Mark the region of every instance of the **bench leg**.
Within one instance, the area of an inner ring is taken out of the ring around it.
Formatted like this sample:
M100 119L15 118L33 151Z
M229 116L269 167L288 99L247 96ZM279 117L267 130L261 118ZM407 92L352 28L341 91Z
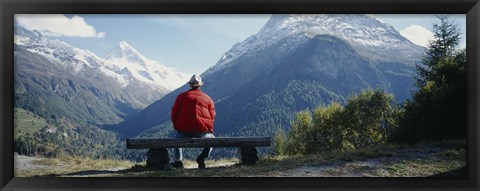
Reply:
M250 165L254 165L259 159L257 155L258 153L255 147L249 146L243 146L238 148L240 149L239 150L240 158L242 162L242 164Z
M169 164L170 160L169 155L167 149L149 149L147 153L147 158L146 162L147 164L147 168L152 168L160 170L166 170L166 166Z

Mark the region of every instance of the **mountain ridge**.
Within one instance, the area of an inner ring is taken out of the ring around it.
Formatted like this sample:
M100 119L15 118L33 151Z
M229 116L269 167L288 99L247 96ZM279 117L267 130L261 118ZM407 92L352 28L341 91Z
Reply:
M169 87L156 82L145 83L137 79L129 68L136 63L124 63L124 68L115 68L118 64L99 57L90 51L77 48L59 40L49 38L36 31L31 31L19 26L15 26L15 59L16 73L15 85L16 99L15 106L25 108L38 114L42 111L46 113L44 117L48 119L52 115L66 115L74 119L81 124L88 123L100 125L117 123L132 114L137 112L163 96L174 88L170 83ZM159 67L152 67L159 70L164 66L155 61L147 59L131 47L130 52L134 51L143 59L147 60L146 64L157 64ZM187 80L187 75L171 69L183 80L174 79L179 84ZM166 68L163 72L168 73L171 68ZM126 42L118 43L127 46Z
M258 33L249 37L245 40L236 44L220 58L217 64L207 70L204 74L205 76L230 63L246 52L256 50L254 47L266 47L287 36L291 36L295 35L300 37L299 40L303 40L299 34L311 38L319 34L326 34L338 37L353 43L352 44L363 56L371 58L378 61L387 62L392 62L392 60L384 60L396 55L389 55L385 58L385 53L380 55L379 52L398 53L390 50L385 50L385 46L400 50L402 54L408 53L407 64L413 66L418 63L417 56L423 54L425 48L414 44L404 37L390 25L382 22L374 18L359 14L329 14L325 15L321 14L316 15L312 14L305 15L291 14L278 14L271 17ZM369 36L366 34L376 35L376 39L372 40L366 40ZM340 25L346 22L343 20L353 20L352 24ZM373 51L361 51L364 49L370 49L374 47ZM396 37L395 38L387 37L381 35ZM405 59L404 57L394 59ZM364 26L365 22L369 26Z
M124 70L128 70L132 76L141 81L152 86L156 86L165 88L170 91L175 89L181 86L188 80L189 76L186 74L177 70L176 68L166 66L157 61L153 60L147 58L125 41L121 41L120 43L107 54L105 58L109 63L110 67L109 68L115 71L123 70L121 71L125 72Z

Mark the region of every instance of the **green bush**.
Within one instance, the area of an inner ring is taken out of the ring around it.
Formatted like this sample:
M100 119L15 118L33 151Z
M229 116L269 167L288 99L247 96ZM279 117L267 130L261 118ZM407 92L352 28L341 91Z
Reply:
M286 154L292 155L303 154L307 154L309 150L308 149L309 144L312 140L309 134L312 128L313 122L312 124L312 119L310 111L306 110L298 113L297 114L294 121L292 123L292 127L288 136L288 141L285 150Z
M283 128L278 128L275 133L274 136L274 146L273 144L274 153L277 155L285 155L285 152L287 143L287 139L285 131Z
M355 148L362 147L370 147L379 144L385 143L387 139L388 131L393 129L396 124L396 119L394 115L395 111L395 104L393 101L393 96L379 90L376 91L368 90L360 93L348 99L344 112L345 126L350 132L347 138L352 143Z
M313 119L314 125L311 133L314 137L314 141L311 147L313 151L322 151L336 149L347 149L351 147L351 144L345 139L349 132L347 128L345 128L344 121L345 123L344 114L344 107L337 103L333 103L326 107L318 107L314 110L313 115Z
M346 151L369 147L377 146L386 143L388 137L395 133L398 128L397 117L402 111L393 100L393 96L380 90L366 90L348 98L347 103L345 107L337 103L332 103L327 106L321 106L314 109L313 113L307 110L297 113L296 117L292 123L291 129L286 142L285 153L290 155L307 154L333 150Z

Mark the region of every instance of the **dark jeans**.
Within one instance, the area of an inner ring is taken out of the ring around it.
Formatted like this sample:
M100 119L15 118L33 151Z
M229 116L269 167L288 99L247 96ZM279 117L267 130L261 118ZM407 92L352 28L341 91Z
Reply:
M211 133L182 133L177 131L175 138L211 138L216 137ZM183 159L183 149L181 148L174 148L174 161L182 161ZM212 149L211 147L205 147L202 152L199 156L202 156L203 158L207 158L209 155Z

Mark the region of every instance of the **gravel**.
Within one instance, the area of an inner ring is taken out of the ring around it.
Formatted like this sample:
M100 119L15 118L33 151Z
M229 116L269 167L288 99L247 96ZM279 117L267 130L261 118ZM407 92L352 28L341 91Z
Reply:
M22 169L20 170L28 171L37 169L42 168L46 168L47 166L35 163L36 161L40 161L41 159L33 157L23 156L24 155L19 155L16 153L14 153L14 169L17 170Z

